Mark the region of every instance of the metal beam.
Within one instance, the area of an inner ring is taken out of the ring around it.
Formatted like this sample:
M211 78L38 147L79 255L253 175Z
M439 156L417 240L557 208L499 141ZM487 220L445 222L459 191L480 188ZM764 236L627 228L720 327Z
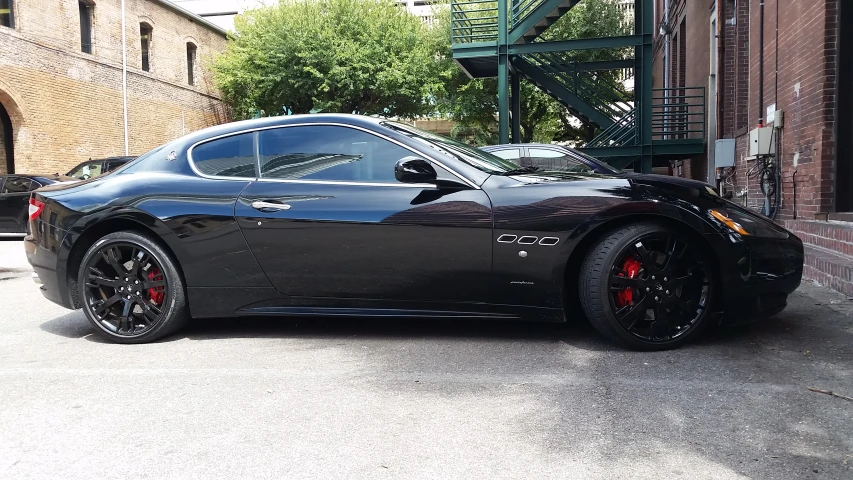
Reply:
M497 42L498 48L498 115L499 143L504 144L508 143L509 137L509 87L508 83L509 67L509 61L507 53L507 38L508 22L507 13L508 1L498 1L498 38Z
M520 72L514 71L511 75L511 107L512 111L511 115L512 121L512 126L511 139L512 143L521 143L520 126Z
M578 39L548 42L538 42L527 44L514 44L508 46L508 54L521 54L545 52L562 52L572 50L578 50L608 48L615 48L634 47L643 45L643 35L626 36L606 37L586 39ZM639 2L646 0L637 0Z
M451 48L453 59L476 58L494 56L498 54L497 42L477 42L475 43L465 43L453 44Z
M545 64L545 65L562 72L578 72L593 71L616 70L634 68L635 64L634 60L629 59L627 60L603 61L586 62L564 63Z

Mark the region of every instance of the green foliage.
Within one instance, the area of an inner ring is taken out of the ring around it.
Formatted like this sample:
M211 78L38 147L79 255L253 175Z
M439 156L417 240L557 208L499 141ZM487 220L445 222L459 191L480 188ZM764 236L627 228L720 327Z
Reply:
M235 19L236 35L232 37L225 52L215 59L212 66L215 83L239 119L258 115L278 115L286 113L334 112L378 114L408 118L430 113L432 92L443 89L445 72L437 70L433 32L416 17L389 0L282 0L279 4L249 11Z
M445 7L437 12L441 33L441 42L437 47L442 52L440 64L445 86L438 98L438 110L459 123L460 131L473 130L492 133L480 137L491 138L497 136L497 79L469 79L450 58L450 11ZM571 123L570 116L564 107L546 93L522 78L520 118L522 142L543 142L591 139L595 132L592 128L584 126L579 128ZM623 25L624 15L615 0L583 0L551 26L541 36L546 41L626 35L631 33L631 25ZM564 58L568 61L587 62L625 59L629 51L624 49L599 49L568 52ZM616 72L606 72L605 75L615 78Z

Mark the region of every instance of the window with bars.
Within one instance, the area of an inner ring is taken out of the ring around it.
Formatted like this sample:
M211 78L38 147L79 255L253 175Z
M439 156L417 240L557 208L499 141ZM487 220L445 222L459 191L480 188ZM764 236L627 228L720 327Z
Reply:
M78 3L80 27L81 49L82 53L92 54L92 25L94 5L81 1Z
M188 85L195 85L194 76L194 71L196 59L197 48L195 44L189 42L186 44L187 62Z
M150 46L152 33L153 29L148 23L141 23L140 26L141 58L141 66L142 70L147 72L150 71Z
M13 0L0 0L0 26L11 28L14 28L14 9Z

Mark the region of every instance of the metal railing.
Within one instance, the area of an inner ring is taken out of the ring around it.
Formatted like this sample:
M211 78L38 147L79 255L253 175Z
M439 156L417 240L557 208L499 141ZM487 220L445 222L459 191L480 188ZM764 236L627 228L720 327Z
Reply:
M636 109L634 108L629 112L586 144L584 148L618 147L616 146L632 146L637 144L638 134L636 120Z
M451 38L453 44L466 43L486 42L498 40L498 8L495 0L473 0L457 1L450 2L451 16Z
M674 140L695 139L704 140L706 133L705 129L706 109L705 87L675 87L673 88L659 88L653 89L652 107L652 128L653 140Z
M510 19L510 29L521 22L524 18L530 14L546 0L513 0L511 4L509 19Z

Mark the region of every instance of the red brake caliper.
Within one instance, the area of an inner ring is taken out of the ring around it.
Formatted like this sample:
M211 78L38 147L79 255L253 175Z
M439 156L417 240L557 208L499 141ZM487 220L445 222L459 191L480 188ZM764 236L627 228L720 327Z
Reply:
M616 292L615 302L618 307L622 307L633 303L633 290L629 286L624 289ZM633 258L629 257L622 266L622 269L627 273L627 277L633 279L637 274L641 268L641 263ZM619 276L626 276L620 273Z
M163 300L165 291L165 287L161 286L149 288L149 296L152 302L156 305L160 305ZM162 276L158 268L154 267L148 274L148 278L150 281L161 280Z

